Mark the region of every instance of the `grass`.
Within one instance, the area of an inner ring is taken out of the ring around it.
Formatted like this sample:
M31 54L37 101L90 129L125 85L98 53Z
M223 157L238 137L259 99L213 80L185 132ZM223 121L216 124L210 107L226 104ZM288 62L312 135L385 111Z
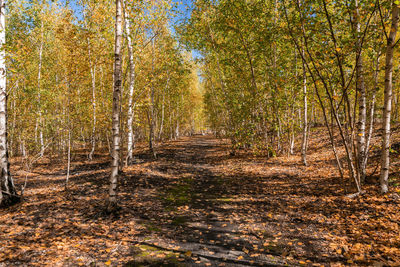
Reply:
M193 179L191 178L186 178L182 180L177 184L169 188L165 193L161 195L161 197L165 206L169 209L173 209L172 210L176 207L183 206L187 205L191 203L194 197L194 195L192 191Z
M151 246L145 245L141 245L135 248L136 252L135 255L135 260L130 262L125 265L127 267L132 267L153 266L169 266L173 267L178 266L184 266L178 261L179 253L163 250Z

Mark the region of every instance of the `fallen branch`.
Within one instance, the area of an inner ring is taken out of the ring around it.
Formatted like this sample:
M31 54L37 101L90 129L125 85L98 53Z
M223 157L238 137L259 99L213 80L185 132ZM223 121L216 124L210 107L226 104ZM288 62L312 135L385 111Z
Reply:
M366 191L362 190L364 191L362 191L355 193L347 195L345 196L348 198L353 199L359 196L364 194Z
M228 263L239 264L249 266L287 266L287 264L265 261L267 262L257 262L253 260L248 261L248 260L229 259L227 258L214 256L210 255L206 255L201 253L191 251L191 257L195 256L205 258L211 260L221 261L224 262ZM146 242L130 241L133 243L149 246L162 250L167 251L178 253L185 255L188 251L184 250L174 249L170 248L166 248L161 246ZM297 266L295 265L291 263L291 266Z

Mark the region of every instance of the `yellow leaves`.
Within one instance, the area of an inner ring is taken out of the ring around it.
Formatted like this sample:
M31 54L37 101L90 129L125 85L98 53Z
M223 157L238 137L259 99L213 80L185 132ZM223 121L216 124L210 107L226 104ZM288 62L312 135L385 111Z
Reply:
M244 259L243 256L239 256L238 258L237 256L237 260L243 260Z
M336 49L335 49L337 53L340 53L342 49L340 47L336 47Z
M105 265L110 266L111 264L111 260L107 260L109 261L105 262Z
M187 251L184 255L188 257L191 257L192 255L192 251Z

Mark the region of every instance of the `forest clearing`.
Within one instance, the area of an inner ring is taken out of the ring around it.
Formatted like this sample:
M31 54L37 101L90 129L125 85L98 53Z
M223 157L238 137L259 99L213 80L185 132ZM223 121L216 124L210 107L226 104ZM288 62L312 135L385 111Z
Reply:
M337 1L325 0L58 0L0 0L0 267L5 266L400 266L400 63L399 44L400 0Z

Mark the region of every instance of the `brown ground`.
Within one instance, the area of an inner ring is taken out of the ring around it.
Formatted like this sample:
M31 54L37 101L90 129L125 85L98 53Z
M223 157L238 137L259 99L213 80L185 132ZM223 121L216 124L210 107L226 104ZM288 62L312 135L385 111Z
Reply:
M121 178L119 199L121 208L117 214L112 216L105 214L104 209L108 183L109 167L109 157L98 154L94 162L87 162L84 155L77 155L73 167L69 190L64 192L65 165L42 162L30 173L24 202L9 208L0 210L0 266L36 265L63 266L85 265L90 266L151 266L237 266L326 265L400 265L400 234L399 159L395 157L393 165L392 192L385 196L378 195L375 185L366 186L366 195L352 199L347 198L342 181L338 177L327 142L313 137L310 144L309 167L303 167L299 156L281 157L267 159L246 154L230 156L228 146L223 142L208 136L195 136L164 144L157 149L158 157L155 161L149 153L138 151L136 163L126 168ZM19 184L23 182L26 173L14 162L13 172ZM322 136L318 131L313 136Z

